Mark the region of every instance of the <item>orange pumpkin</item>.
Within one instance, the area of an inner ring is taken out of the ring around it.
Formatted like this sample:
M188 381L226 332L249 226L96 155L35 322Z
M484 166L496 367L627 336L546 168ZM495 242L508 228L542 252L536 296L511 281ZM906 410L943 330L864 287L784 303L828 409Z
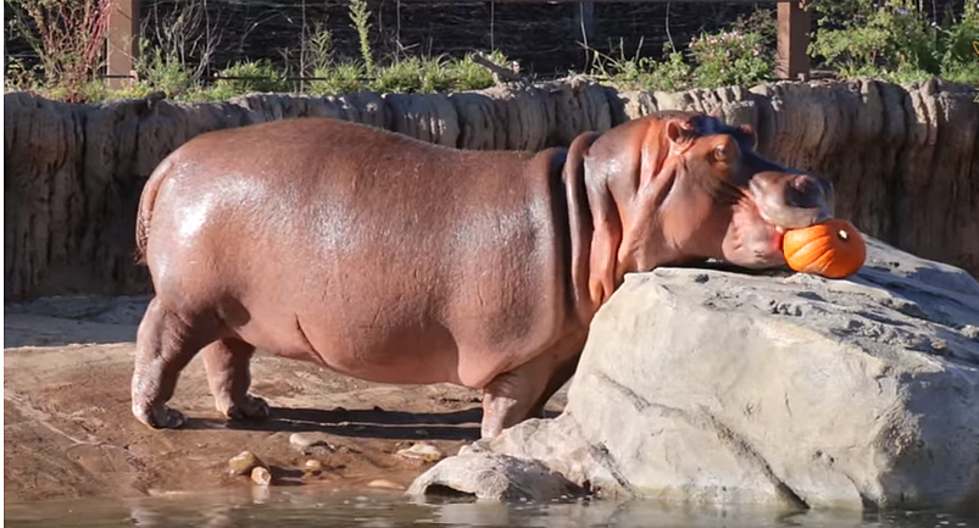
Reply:
M798 272L817 274L828 278L841 279L856 273L863 266L866 256L866 244L860 232L848 221L834 218L808 227L786 231L783 236L783 253L790 268Z

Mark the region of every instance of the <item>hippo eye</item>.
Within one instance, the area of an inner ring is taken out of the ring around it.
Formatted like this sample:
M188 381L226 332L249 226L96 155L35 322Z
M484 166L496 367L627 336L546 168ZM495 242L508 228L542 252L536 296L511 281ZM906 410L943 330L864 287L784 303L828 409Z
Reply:
M713 157L716 162L726 162L729 157L729 152L727 143L723 143L716 146L713 151Z

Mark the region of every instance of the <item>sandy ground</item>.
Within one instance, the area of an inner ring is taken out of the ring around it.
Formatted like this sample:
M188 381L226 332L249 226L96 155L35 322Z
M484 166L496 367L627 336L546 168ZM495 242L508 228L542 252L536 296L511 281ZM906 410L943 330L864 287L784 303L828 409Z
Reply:
M271 466L274 485L364 486L379 478L405 487L432 463L398 457L397 451L419 442L431 443L449 456L479 436L479 393L450 385L398 386L372 384L339 375L313 365L258 353L253 362L253 392L269 400L273 415L267 423L243 425L230 424L214 410L199 357L182 374L172 405L186 413L190 422L180 430L153 430L137 422L130 413L129 391L136 327L147 302L147 297L72 297L42 299L26 304L4 306L4 499L18 501L94 496L123 497L229 486L251 486L249 479L228 475L228 458L249 449ZM305 455L290 444L290 435L299 432L323 435L331 446ZM552 413L563 408L567 391L561 390L547 406ZM315 474L302 469L309 459L320 460L323 470Z

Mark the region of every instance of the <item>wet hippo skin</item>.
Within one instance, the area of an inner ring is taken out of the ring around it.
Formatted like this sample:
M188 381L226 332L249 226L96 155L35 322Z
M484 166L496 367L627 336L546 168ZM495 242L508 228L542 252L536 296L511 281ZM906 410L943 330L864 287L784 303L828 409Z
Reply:
M151 275L155 294L139 327L132 390L133 415L152 427L174 428L185 423L181 412L167 407L181 370L201 351L217 408L232 420L268 417L268 404L249 394L249 362L256 347L370 381L403 384L454 383L483 391L483 438L539 413L547 399L572 376L593 316L628 273L714 257L748 268L782 266L781 231L817 222L831 215L832 185L823 178L781 166L755 153L753 132L702 114L666 112L631 121L602 133L583 133L567 148L551 148L538 153L467 151L437 146L364 125L319 118L289 119L202 134L183 145L161 162L143 189L137 221L137 248Z

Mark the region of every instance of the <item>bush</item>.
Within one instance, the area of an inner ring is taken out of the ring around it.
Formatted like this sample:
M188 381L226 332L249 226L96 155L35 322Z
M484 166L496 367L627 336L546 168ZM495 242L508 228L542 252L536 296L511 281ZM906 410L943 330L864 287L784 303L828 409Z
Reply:
M314 70L313 75L317 80L306 82L308 92L313 95L332 95L356 92L366 90L365 80L366 72L361 64L354 62L348 62L330 66L324 66Z
M689 85L691 78L691 68L684 59L683 54L675 50L668 44L664 45L664 52L667 56L666 60L661 62L649 57L639 57L638 53L630 58L626 57L620 40L618 59L594 50L591 76L624 89L669 90L681 89Z
M711 34L705 34L693 39L688 47L696 65L693 71L693 81L697 86L705 88L714 88L727 85L750 85L769 79L772 75L774 57L765 52L764 40L761 34L757 32L744 33L734 30Z
M492 73L486 68L473 60L474 53L467 53L461 60L449 61L445 66L448 84L445 88L453 91L478 90L489 88L495 84ZM502 52L495 50L486 57L491 61L504 67L512 62Z
M917 80L938 76L962 82L979 82L976 65L977 59L971 49L971 40L979 27L979 9L972 0L965 0L963 15L958 21L947 15L942 25L932 20L910 0L886 0L876 7L868 3L849 0L842 2L816 4L818 29L814 33L810 49L811 54L844 77L871 76L898 82Z
M218 79L211 90L219 98L229 98L237 95L254 92L272 93L281 92L291 92L291 87L283 72L277 69L271 61L264 59L259 61L247 62L238 62L218 73Z
M45 85L57 91L59 98L72 102L83 102L100 98L100 90L95 84L98 71L103 64L103 57L110 5L109 0L9 0L5 3L10 11L7 17L10 32L25 39L39 57ZM24 76L34 74L33 70L15 69L14 73L19 76L19 82L30 84L37 82Z

